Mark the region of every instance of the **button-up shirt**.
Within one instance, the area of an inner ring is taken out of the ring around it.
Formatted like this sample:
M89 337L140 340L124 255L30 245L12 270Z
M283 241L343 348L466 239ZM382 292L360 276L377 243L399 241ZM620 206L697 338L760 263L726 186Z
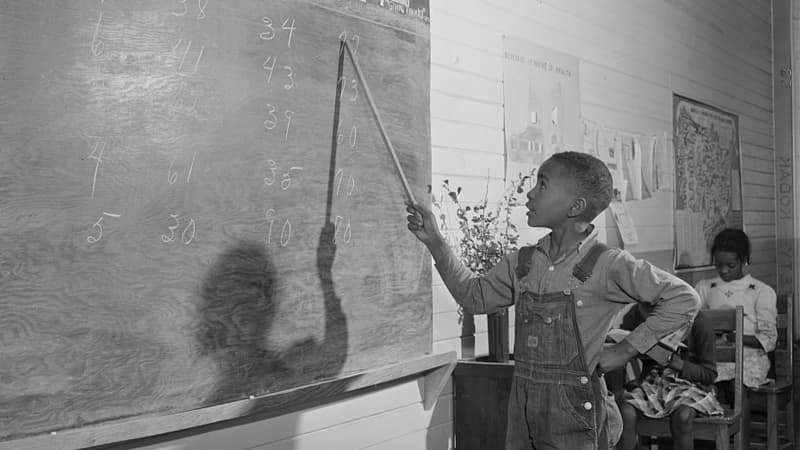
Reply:
M457 256L451 253L444 261L439 261L436 267L444 282L455 299L467 312L479 314L496 312L499 308L511 306L518 301L522 292L529 291L539 294L561 292L573 295L579 331L588 368L593 372L612 320L625 305L636 302L648 303L654 307L651 315L625 338L638 352L644 353L654 346L660 338L681 329L688 329L699 308L700 298L693 288L682 280L642 259L638 259L625 250L614 249L604 252L598 259L591 276L586 282L580 283L572 276L573 268L597 242L597 232L595 228L583 241L556 261L551 260L549 252L551 238L549 234L540 240L532 253L528 274L519 280L516 275L519 252L513 252L505 257L484 276L478 277L461 263Z

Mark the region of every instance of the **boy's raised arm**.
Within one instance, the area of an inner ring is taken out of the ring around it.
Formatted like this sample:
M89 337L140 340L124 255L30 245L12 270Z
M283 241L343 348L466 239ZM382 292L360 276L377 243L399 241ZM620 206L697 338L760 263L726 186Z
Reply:
M435 262L437 270L454 299L469 313L491 313L502 307L510 306L513 302L514 287L515 279L512 272L516 258L503 258L489 273L482 277L478 277L468 268L464 265L442 236L435 217L428 207L420 204L407 204L408 219L408 228L429 250Z
M457 257L447 244L440 232L436 218L430 209L426 206L416 203L408 203L406 209L409 214L407 217L408 225L408 229L427 247L437 264L453 259L457 260Z

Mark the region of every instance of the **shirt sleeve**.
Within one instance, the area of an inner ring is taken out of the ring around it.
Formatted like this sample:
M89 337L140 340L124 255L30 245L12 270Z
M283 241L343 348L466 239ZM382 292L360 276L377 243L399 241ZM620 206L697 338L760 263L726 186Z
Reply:
M708 300L709 288L709 284L707 280L700 280L695 286L695 290L699 296L700 300L700 309L709 309Z
M694 289L684 281L644 260L635 258L628 252L623 250L612 256L607 279L607 292L610 300L623 303L640 302L651 304L653 309L644 322L636 327L626 339L639 353L645 353L657 343L661 338L682 328L687 331L699 308L700 300Z
M492 313L503 307L511 306L515 300L515 294L518 290L516 285L517 281L514 272L516 265L518 252L514 252L505 256L485 276L478 276L465 266L454 253L450 252L444 260L439 262L436 267L444 283L457 303L467 312L473 314Z
M683 367L680 373L681 377L687 380L706 385L711 385L715 380L717 376L716 366L715 337L713 329L711 325L701 312L696 317L691 330L691 339L690 341L692 348L687 350L695 357L685 359Z
M766 352L770 352L775 349L777 340L777 312L776 293L770 286L762 285L758 291L754 306L756 317L755 316L756 327L755 338L759 341Z

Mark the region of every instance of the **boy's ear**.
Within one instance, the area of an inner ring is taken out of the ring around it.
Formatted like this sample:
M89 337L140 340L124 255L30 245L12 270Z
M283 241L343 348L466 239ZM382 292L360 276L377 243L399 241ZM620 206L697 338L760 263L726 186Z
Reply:
M572 218L573 217L577 217L583 214L587 207L588 203L586 199L582 197L577 197L573 202L568 213L568 217Z

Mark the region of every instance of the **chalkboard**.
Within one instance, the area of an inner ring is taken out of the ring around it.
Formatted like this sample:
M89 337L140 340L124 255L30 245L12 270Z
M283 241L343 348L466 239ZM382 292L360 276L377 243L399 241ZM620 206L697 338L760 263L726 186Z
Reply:
M119 419L189 410L288 389L431 353L430 257L406 229L403 185L364 92L368 86L414 195L422 199L430 182L429 37L427 5L387 0L173 0L7 0L0 2L0 441ZM366 86L357 77L353 60L340 53L346 41L363 72Z

